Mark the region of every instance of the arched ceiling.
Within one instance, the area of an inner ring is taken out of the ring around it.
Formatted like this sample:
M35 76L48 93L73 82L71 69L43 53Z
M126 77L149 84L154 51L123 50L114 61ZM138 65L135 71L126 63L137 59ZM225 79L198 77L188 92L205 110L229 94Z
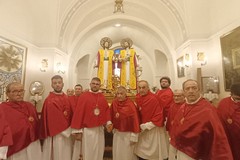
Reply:
M100 47L99 43L101 39L106 36L110 37L113 41L113 43L119 43L124 38L128 37L132 39L135 46L141 46L142 50L147 53L149 52L154 53L154 49L158 49L166 53L170 54L170 48L174 48L183 43L187 36L186 29L184 24L182 11L178 4L173 4L172 1L162 0L147 1L131 0L123 0L124 13L113 14L114 6L114 0L106 0L99 2L99 0L78 0L71 4L62 16L61 24L59 30L58 43L58 47L72 56L79 58L79 53L81 53L92 50L96 50ZM115 23L120 23L122 27L115 27Z

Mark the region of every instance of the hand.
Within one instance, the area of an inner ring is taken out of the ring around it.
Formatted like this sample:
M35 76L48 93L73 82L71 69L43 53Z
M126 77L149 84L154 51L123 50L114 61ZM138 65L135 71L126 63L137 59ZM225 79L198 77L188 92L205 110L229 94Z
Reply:
M142 132L143 131L147 129L147 128L145 124L141 124L140 127Z
M74 136L75 140L80 141L82 141L82 133L73 133L75 134L71 134Z
M106 126L107 132L111 133L109 132L112 132L113 126L112 124L109 124Z

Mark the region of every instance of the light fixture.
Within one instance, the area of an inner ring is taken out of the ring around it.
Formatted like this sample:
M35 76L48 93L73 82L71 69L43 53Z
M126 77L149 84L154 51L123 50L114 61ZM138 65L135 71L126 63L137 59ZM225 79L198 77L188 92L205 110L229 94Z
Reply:
M189 67L191 64L192 63L190 55L187 53L186 55L185 53L184 59L184 63L185 67Z
M42 59L40 69L41 72L46 72L48 67L48 59Z
M57 72L63 74L65 73L65 69L61 62L59 62L56 64Z
M113 26L117 27L121 27L121 24L119 23L117 23Z
M197 60L201 62L201 64L200 62L201 66L203 66L207 64L207 58L204 52L198 52L197 55Z

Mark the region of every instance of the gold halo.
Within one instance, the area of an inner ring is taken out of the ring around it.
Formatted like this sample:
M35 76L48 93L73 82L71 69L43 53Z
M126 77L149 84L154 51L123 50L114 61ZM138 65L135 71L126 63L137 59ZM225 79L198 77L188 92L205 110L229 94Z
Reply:
M109 45L107 49L109 49L112 45L112 41L109 37L105 37L101 39L100 44L105 50L105 44L104 46L105 42L107 42L109 43Z

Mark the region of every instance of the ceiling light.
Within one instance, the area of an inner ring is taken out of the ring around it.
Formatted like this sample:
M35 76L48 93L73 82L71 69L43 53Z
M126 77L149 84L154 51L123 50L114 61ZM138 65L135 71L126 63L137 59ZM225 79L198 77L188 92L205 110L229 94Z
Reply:
M122 24L119 23L115 24L115 27L120 27L121 25Z

